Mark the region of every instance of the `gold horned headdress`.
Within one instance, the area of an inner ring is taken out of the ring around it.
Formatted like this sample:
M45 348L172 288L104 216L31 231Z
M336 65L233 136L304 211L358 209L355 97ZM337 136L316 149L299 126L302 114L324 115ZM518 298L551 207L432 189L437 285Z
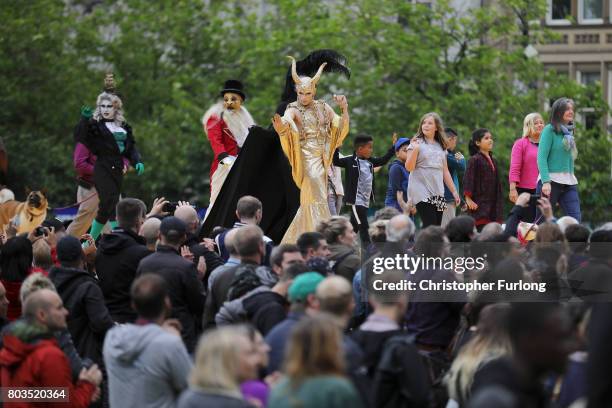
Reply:
M310 91L314 93L316 91L316 87L321 77L323 71L327 63L325 62L321 64L313 78L306 76L301 76L301 77L297 74L296 61L292 56L288 56L292 63L291 68L291 74L296 87L296 91Z

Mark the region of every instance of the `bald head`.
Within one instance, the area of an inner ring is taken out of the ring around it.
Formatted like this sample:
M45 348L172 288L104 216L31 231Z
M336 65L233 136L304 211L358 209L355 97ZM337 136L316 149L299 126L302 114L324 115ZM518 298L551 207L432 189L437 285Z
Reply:
M57 293L49 289L40 289L30 294L25 300L23 307L23 312L24 316L45 326L51 331L61 330L67 328L66 319L68 313L64 306L61 298Z
M141 227L139 235L141 235L145 240L147 246L154 245L158 238L160 229L161 221L160 219L153 217L146 220Z
M320 310L329 313L338 317L342 317L351 314L354 306L352 291L352 286L348 280L339 276L329 276L322 281L317 287L316 292L316 296L320 304Z
M194 233L198 227L199 221L198 215L196 210L192 206L188 205L184 205L177 208L174 213L174 216L180 219L187 224L187 233Z
M236 249L234 242L235 236L238 229L230 229L225 236L224 244L230 255L234 257L239 257L239 255Z

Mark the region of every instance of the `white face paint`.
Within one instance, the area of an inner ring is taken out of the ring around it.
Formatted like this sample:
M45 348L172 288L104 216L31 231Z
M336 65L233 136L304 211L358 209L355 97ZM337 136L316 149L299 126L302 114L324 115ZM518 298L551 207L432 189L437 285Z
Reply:
M103 118L109 120L114 119L115 115L115 109L111 101L107 99L103 99L100 104L99 106L100 110L100 112Z

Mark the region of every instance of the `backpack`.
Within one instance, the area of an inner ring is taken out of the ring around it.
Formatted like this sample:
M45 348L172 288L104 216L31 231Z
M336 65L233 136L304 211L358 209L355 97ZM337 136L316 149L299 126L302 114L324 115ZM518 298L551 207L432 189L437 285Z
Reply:
M250 266L242 265L237 268L237 269L228 291L227 301L231 301L237 299L243 296L254 289L262 285L262 282L260 278L256 273L255 268Z
M332 272L335 274L337 274L337 269L340 263L350 256L351 254L352 256L355 252L355 250L354 249L350 249L352 250L348 251L344 254L339 257L334 261L332 266L331 267Z
M402 334L390 338L385 344L385 348L375 372L373 384L373 395L372 406L388 408L403 407L428 407L430 392L430 381L428 372L414 343L415 336Z

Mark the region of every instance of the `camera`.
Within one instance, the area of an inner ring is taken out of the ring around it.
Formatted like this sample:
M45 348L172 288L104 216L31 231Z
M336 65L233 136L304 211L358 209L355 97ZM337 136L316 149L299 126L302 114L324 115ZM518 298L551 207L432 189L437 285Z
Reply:
M531 194L529 204L530 207L537 207L538 203L538 201L541 197L541 195L539 194Z
M82 238L81 237L80 241L82 248L86 248L89 247L90 244L88 239Z
M163 204L162 210L163 212L172 213L175 211L178 205L178 203L176 202L167 202Z
M38 226L34 231L34 236L39 237L39 236L43 236L45 233L45 227L41 226Z

